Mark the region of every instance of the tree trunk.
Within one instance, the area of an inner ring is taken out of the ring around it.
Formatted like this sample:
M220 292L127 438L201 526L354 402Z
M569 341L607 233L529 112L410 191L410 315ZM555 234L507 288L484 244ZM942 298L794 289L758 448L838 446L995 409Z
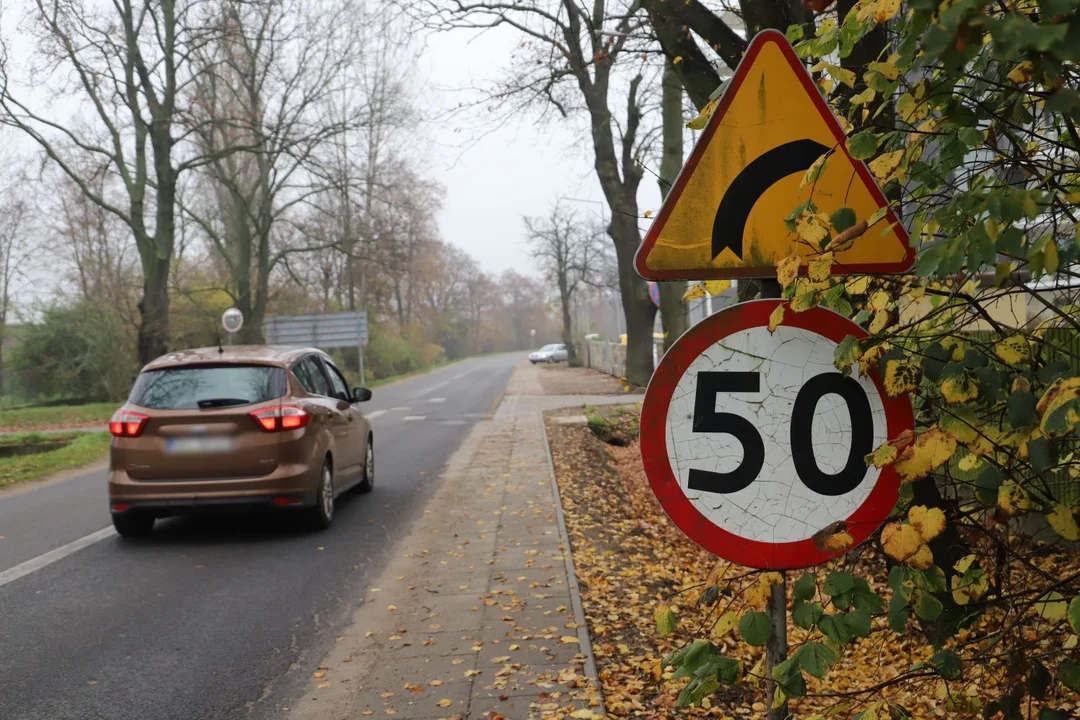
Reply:
M682 85L672 60L666 60L662 81L662 114L663 148L658 182L662 196L665 200L683 164ZM682 299L686 282L661 282L659 286L660 292L660 309L664 334L664 346L665 352L683 334L689 329L689 319L687 308Z
M144 277L143 296L138 305L141 317L138 331L137 348L140 363L144 365L161 356L167 351L169 332L169 304L168 281L170 257L163 258L144 258L143 263Z
M560 299L562 314L562 339L563 343L566 347L568 355L568 365L573 366L577 365L577 355L574 343L572 324L571 301L570 294L567 290L561 289L560 295ZM559 285L565 285L564 281Z
M637 274L634 264L634 258L640 241L636 213L613 213L608 233L614 238L619 272L620 290L627 330L626 369L626 379L633 385L641 387L647 386L653 371L653 332L656 309L649 296L647 282Z

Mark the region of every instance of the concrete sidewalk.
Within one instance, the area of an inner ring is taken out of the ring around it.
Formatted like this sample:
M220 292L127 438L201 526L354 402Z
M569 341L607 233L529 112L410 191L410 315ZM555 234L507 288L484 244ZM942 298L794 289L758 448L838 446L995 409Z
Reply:
M553 408L632 402L641 398L624 394L544 396L534 368L522 364L507 389L526 393L505 396L494 418L477 426L448 466L420 521L412 526L376 585L366 590L366 601L331 654L312 671L310 690L290 717L314 720L394 716L418 720L440 718L499 719L604 717L571 559L544 434L542 411Z

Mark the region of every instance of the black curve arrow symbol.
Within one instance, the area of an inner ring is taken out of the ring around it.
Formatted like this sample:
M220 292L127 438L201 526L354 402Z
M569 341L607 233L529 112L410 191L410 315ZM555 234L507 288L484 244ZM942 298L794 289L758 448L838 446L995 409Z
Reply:
M796 172L804 172L830 148L812 140L804 139L786 143L766 152L752 162L738 174L725 194L717 210L712 231L712 258L717 257L726 247L742 260L743 254L743 237L750 212L760 196L778 181Z

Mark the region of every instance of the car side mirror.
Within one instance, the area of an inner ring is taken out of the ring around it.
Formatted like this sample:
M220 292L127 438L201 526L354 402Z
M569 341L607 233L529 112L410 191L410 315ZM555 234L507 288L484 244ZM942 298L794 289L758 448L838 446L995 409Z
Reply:
M361 387L357 387L353 389L353 398L354 402L360 403L369 401L372 396L372 391L369 389Z

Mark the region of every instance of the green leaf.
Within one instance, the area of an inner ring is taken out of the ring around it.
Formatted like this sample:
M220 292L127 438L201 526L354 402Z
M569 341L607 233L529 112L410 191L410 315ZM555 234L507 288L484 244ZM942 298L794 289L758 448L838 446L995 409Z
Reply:
M772 678L782 687L789 697L799 697L806 694L806 683L796 657L791 657L776 665L772 671Z
M681 707L694 706L699 704L704 698L713 694L719 689L720 685L718 679L714 676L710 676L703 679L695 679L681 691L677 699L677 705Z
M1080 596L1073 598L1069 604L1067 614L1067 619L1070 627L1075 634L1080 634Z
M1026 428L1035 426L1038 422L1037 399L1030 390L1016 390L1008 397L1008 414L1007 418L1010 425L1015 428Z
M932 621L937 619L940 615L943 609L943 604L935 597L931 593L924 591L919 591L915 600L914 608L917 615L923 619Z
M817 623L824 613L822 606L816 602L809 602L796 600L793 607L792 617L795 624L804 629L810 629Z
M936 381L941 378L943 368L950 357L949 352L939 343L933 343L922 352L924 356L922 360L923 373L929 380Z
M835 596L849 592L855 588L855 582L854 578L850 573L844 572L836 572L830 574L826 579L823 587L823 591L830 596Z
M724 682L731 684L736 683L741 675L742 663L738 660L723 656L717 656L714 661L717 667L716 676Z
M852 158L856 160L864 160L868 159L874 155L877 149L877 141L874 133L868 131L864 131L848 138L846 143L848 151Z
M908 601L899 593L894 593L889 603L888 616L888 622L890 627L894 632L903 633L905 630L909 620L909 616Z
M845 623L835 615L824 615L818 622L818 629L831 641L838 646L846 644L852 637L851 631Z
M950 650L941 650L934 654L930 659L929 663L937 672L942 677L948 680L954 680L961 677L963 673L963 665L959 656L954 652Z
M715 645L709 641L697 640L690 645L675 653L664 660L664 666L670 665L678 670L674 676L678 678L694 676L699 669L704 666L717 656Z
M1037 660L1033 662L1028 674L1027 685L1029 693L1037 700L1045 700L1052 680L1052 678L1047 668Z
M938 567L934 566L926 570L914 570L912 574L917 586L928 592L944 592L947 588L947 582L943 571Z
M830 216L830 221L833 226L838 232L842 232L855 225L857 218L853 209L846 207L841 207Z
M865 638L869 636L871 631L871 617L869 612L865 609L856 608L843 616L843 620L853 636Z
M793 590L793 597L795 601L807 601L814 597L816 590L816 581L814 575L810 573L805 573L794 583Z
M699 598L698 603L708 606L714 605L718 600L720 596L720 590L718 586L714 585L707 587L706 589Z
M656 624L658 634L662 636L669 635L674 632L677 622L677 618L673 610L668 606L664 606L658 609L654 617Z
M1047 470L1056 463L1055 450L1053 445L1049 439L1045 437L1041 437L1028 441L1027 446L1029 460L1034 470L1041 473Z
M744 614L739 621L739 633L748 644L756 646L763 646L767 643L772 631L772 624L768 614L761 612L752 611Z
M1080 692L1080 662L1073 660L1065 660L1058 666L1058 680L1075 692Z
M825 644L815 641L810 641L801 646L795 656L799 664L804 671L814 677L819 679L823 678L830 668L837 660L837 654Z

